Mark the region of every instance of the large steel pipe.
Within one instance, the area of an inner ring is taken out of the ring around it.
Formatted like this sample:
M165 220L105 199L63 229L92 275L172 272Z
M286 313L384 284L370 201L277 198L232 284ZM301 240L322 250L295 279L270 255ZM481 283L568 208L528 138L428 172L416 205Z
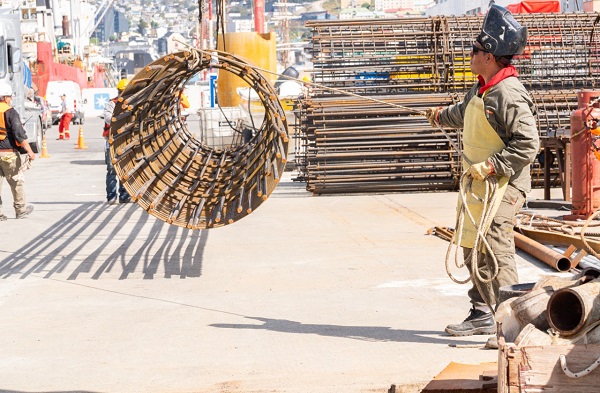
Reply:
M547 311L547 318L551 327L564 336L570 336L578 333L583 330L588 326L600 320L600 280L594 280L594 281L575 287L560 289L553 294L548 302Z

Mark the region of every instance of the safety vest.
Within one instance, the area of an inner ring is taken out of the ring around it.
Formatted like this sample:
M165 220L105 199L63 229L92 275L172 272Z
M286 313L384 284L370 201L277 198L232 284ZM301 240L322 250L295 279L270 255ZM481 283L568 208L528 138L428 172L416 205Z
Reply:
M12 107L5 102L0 102L0 141L6 139L7 135L7 130L5 122L5 115L4 117L5 112L12 108Z
M188 99L186 95L182 93L180 95L180 103L183 108L186 109L190 108L190 104Z

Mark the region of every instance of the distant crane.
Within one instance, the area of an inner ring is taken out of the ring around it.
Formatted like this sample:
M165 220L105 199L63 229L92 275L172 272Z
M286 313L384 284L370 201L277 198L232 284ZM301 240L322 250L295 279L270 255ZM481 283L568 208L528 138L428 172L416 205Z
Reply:
M93 17L86 27L85 31L91 36L98 26L103 19L107 12L115 2L117 0L103 0L96 11Z

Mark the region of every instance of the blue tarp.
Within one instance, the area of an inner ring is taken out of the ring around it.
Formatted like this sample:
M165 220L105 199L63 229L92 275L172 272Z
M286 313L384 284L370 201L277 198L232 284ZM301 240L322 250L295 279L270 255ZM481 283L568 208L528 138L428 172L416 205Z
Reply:
M32 74L30 69L26 62L23 61L24 79L24 85L31 89L32 87Z

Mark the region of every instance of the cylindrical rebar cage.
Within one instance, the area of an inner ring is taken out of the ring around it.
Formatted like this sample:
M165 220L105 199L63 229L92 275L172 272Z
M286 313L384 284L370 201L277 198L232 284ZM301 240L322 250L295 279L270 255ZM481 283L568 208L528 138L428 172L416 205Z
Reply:
M111 157L117 173L133 200L151 214L168 223L192 229L212 228L232 223L251 213L271 194L279 180L287 159L288 144L287 121L274 89L264 77L241 58L221 51L202 52L191 49L169 55L150 64L137 74L119 97L113 115L109 140ZM220 149L212 148L193 136L180 116L179 95L186 81L200 72L210 68L233 73L249 84L257 93L266 110L263 122L249 141L238 146Z

